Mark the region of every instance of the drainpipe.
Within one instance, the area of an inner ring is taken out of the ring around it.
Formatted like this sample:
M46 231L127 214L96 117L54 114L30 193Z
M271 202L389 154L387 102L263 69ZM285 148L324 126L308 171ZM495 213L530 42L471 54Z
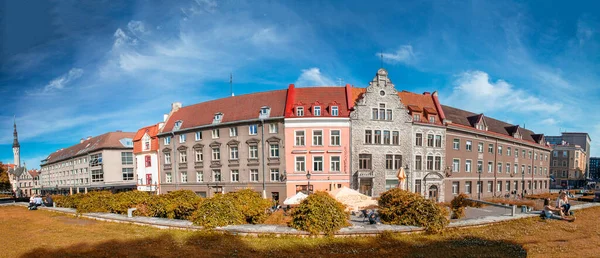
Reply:
M498 174L497 165L498 145L498 140L496 137L496 143L494 153L494 162L493 167L494 175L494 180L495 190L493 193L494 198L495 197L498 190L497 183L497 172Z

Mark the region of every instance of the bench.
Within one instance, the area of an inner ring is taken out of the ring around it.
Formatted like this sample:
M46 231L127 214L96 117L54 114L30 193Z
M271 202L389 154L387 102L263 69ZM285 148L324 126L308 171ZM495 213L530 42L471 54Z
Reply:
M129 208L127 211L128 216L129 218L133 217L133 211L137 210L137 208Z

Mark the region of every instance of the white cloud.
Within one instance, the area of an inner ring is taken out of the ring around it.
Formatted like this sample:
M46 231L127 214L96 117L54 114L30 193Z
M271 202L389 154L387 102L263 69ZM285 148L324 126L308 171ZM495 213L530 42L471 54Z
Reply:
M55 90L60 90L64 89L66 85L70 83L76 79L82 76L83 72L83 70L79 68L72 68L69 72L50 81L44 88L44 92L49 92Z
M392 53L376 53L377 57L381 58L382 57L384 62L392 64L402 63L408 65L414 64L416 60L416 57L414 52L413 51L413 47L410 45L404 45L399 48L399 49Z
M321 73L320 69L315 67L316 68L303 69L301 74L295 83L295 85L300 87L313 86L329 86L336 85L332 79L326 76Z
M143 34L148 32L148 31L145 27L144 23L140 21L137 21L133 20L128 23L128 29L133 33L139 33Z
M557 121L553 118L548 118L543 120L539 123L546 125L556 125L557 123Z
M281 37L276 34L275 28L263 28L258 31L252 35L251 40L253 43L258 44L268 44L277 43L283 40L282 39Z
M118 28L113 35L115 39L114 41L113 48L118 48L122 46L131 45L137 45L138 41L136 38L133 38L129 36L120 28Z
M468 71L459 75L452 92L448 99L449 104L475 112L509 111L520 112L535 112L546 113L557 112L563 105L544 101L521 89L516 89L510 84L503 80L491 81L487 73L480 71Z
M595 32L592 26L590 26L587 22L582 19L579 19L577 23L577 31L576 36L578 40L580 46L584 46L585 42L591 39Z

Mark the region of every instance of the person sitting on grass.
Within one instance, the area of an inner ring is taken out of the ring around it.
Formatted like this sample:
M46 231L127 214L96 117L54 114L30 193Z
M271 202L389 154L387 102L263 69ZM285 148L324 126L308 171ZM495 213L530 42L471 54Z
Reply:
M50 194L48 194L47 193L46 198L44 205L47 207L53 207L53 202L52 198Z
M562 209L564 214L570 214L569 211L571 206L569 203L568 197L567 196L565 192L561 192L563 193L560 193L557 201L557 208L558 208Z
M32 208L33 207L35 206L35 195L32 195L30 198L29 203L29 207L27 208L31 210Z
M573 222L575 219L575 217L568 217L563 214L562 209L554 207L555 206L550 205L550 198L546 198L544 201L544 211L543 209L544 218L549 219L565 220L566 221ZM557 212L561 215L557 215L552 212Z

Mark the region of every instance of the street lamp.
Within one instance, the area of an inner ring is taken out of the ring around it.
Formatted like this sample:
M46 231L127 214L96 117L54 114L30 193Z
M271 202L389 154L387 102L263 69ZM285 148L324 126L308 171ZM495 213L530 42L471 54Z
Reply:
M406 181L407 181L406 184L406 189L409 193L411 190L409 188L409 174L408 172L409 168L408 164L405 165Z
M310 195L310 180L311 176L310 171L307 171L306 177L308 181L307 190L308 195Z
M477 186L478 196L478 200L480 200L482 189L481 189L482 184L481 179L482 168L482 164L478 164L478 181Z
M521 188L522 192L522 199L524 196L525 182L524 178L525 174L525 170L526 169L522 168L522 186L521 184L522 188L521 186L522 190Z

